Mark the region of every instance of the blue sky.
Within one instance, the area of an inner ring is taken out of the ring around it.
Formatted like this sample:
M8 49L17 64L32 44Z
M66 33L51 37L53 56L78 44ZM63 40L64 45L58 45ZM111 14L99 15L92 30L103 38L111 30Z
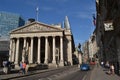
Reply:
M29 18L36 18L36 8L38 5L39 9L39 18L38 20L43 23L50 24L54 24L63 23L65 16L69 16L68 17L70 24L72 32L74 37L74 41L77 46L79 42L80 43L82 44L82 43L89 39L89 37L92 33L94 29L95 28L93 24L93 20L92 15L96 13L95 8L95 0L1 0L0 3L0 11L3 11L15 13L20 14L26 21Z

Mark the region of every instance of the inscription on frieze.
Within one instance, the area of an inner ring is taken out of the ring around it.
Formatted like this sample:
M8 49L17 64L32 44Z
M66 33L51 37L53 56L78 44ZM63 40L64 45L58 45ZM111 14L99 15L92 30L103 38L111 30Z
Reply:
M33 26L28 26L20 29L14 32L34 32L37 31L35 32L40 31L57 31L57 29L51 27L39 25L31 25Z

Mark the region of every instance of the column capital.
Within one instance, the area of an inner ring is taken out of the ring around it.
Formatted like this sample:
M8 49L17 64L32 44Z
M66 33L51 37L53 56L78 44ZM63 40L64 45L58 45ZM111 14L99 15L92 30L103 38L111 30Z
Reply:
M17 40L21 38L19 37L16 38Z
M60 36L60 38L63 38L63 36Z
M45 38L48 38L48 36L45 36Z
M32 39L35 37L30 37Z
M28 37L23 37L25 39Z
M69 39L69 41L72 41L72 39Z
M13 40L13 38L10 38L10 40Z
M38 39L42 38L40 37L42 36L38 36Z
M52 36L54 38L57 36Z

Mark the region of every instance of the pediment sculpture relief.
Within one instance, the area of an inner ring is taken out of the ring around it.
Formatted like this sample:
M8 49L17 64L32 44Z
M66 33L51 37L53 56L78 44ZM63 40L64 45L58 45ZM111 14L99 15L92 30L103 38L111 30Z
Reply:
M31 32L44 31L58 31L58 29L47 26L39 25L34 25L30 26L24 27L15 31L12 31L16 33L17 32Z

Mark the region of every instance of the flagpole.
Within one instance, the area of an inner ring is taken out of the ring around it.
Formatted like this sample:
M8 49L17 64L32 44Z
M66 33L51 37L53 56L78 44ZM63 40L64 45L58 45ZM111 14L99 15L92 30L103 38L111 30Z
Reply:
M90 37L93 33L94 30L93 30L96 27L96 17L95 17L95 14L92 14L92 24L94 25L92 27L90 27ZM93 27L94 26L94 27Z
M36 7L36 21L38 21L38 17L39 9L40 8Z

